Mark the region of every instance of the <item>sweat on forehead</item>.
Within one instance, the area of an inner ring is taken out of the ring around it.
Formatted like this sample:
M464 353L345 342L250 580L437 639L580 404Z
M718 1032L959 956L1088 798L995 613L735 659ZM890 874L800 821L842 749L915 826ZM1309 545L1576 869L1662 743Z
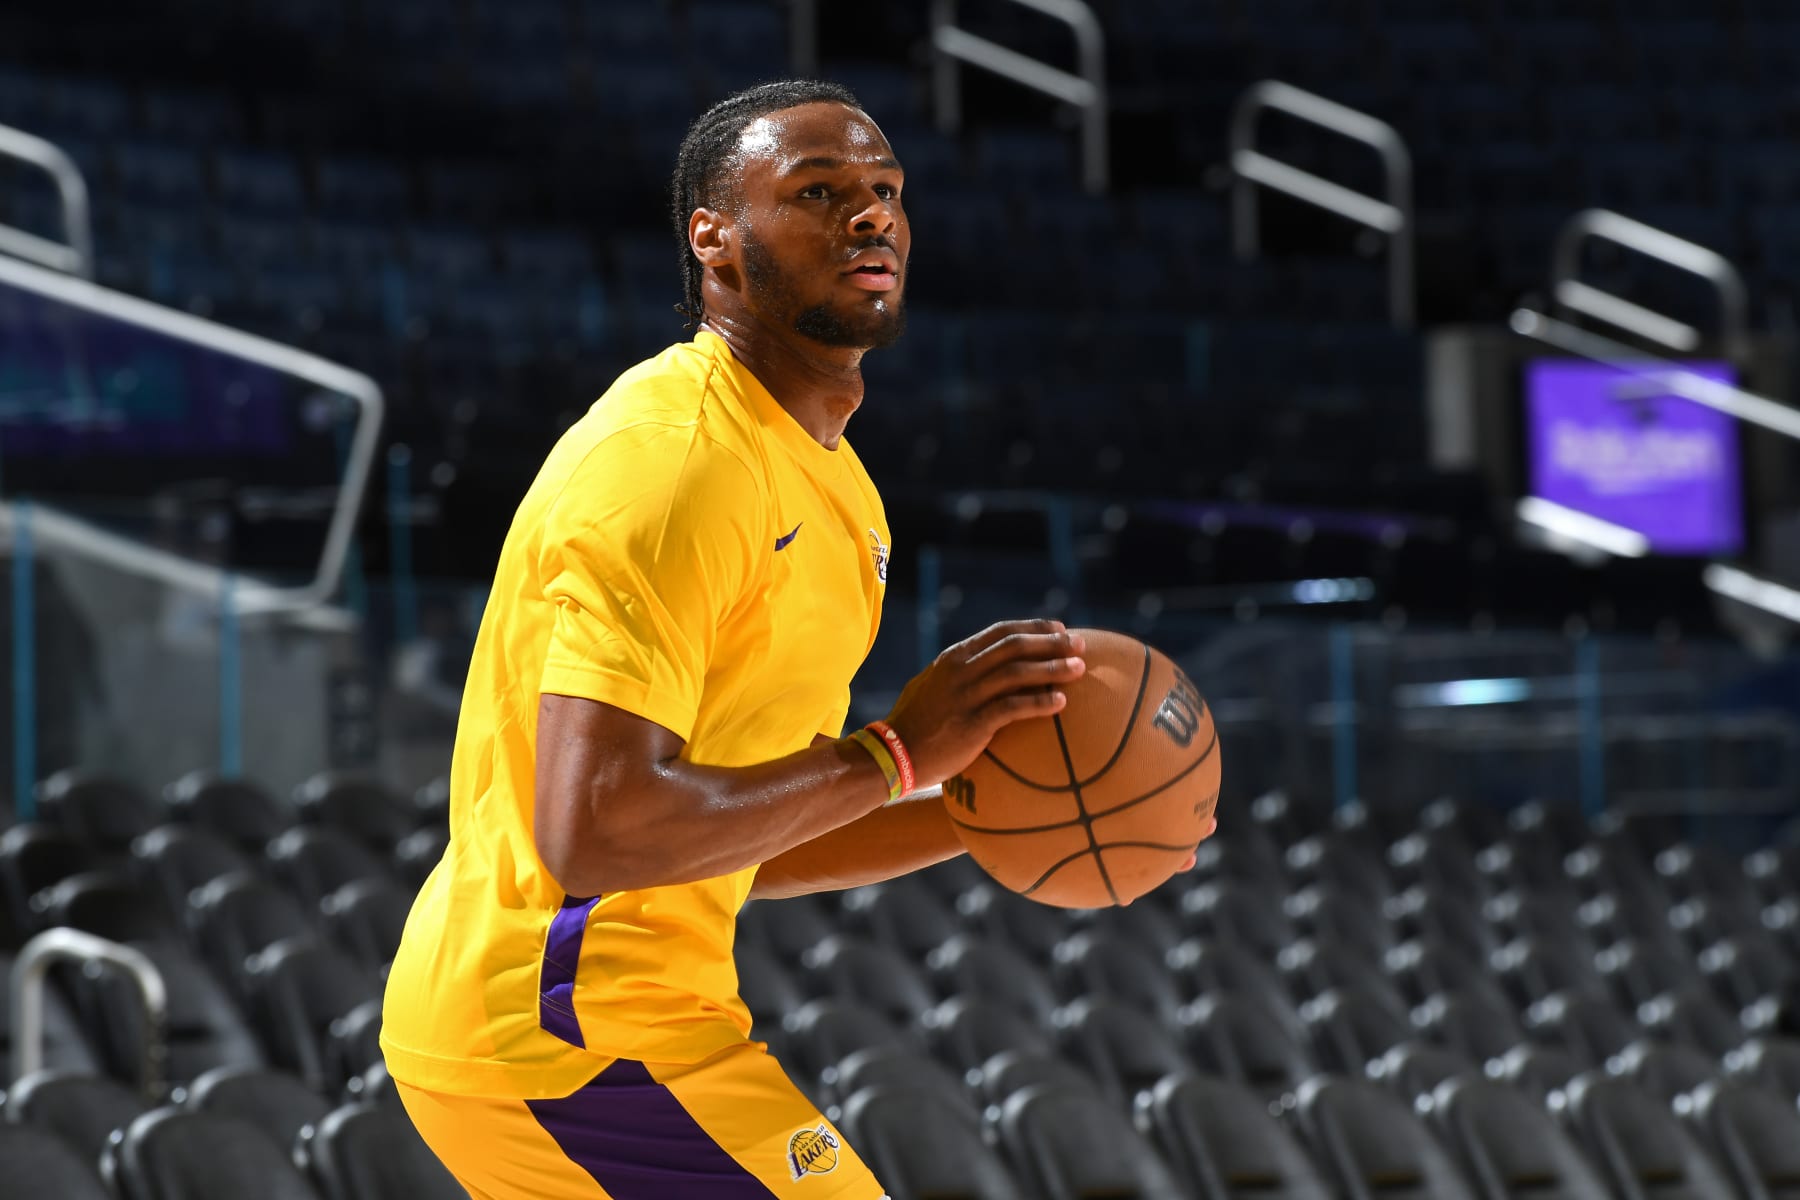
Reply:
M817 156L821 153L879 151L885 158L886 142L880 131L866 114L852 107L832 102L821 102L776 111L756 118L745 127L731 156L738 166L757 158L776 160Z

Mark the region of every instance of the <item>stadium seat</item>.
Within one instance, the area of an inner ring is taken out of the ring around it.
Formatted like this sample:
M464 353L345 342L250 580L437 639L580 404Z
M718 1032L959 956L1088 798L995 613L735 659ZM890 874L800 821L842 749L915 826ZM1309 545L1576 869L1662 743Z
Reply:
M952 996L921 1016L919 1025L939 1058L956 1069L966 1071L976 1068L997 1053L1012 1049L1043 1053L1053 1052L1053 1044L1048 1033L1028 1017L1005 1005L985 999L976 994Z
M1053 969L1062 995L1071 1000L1087 997L1113 999L1165 1024L1173 1022L1186 999L1154 951L1135 942L1109 939L1092 929L1074 934L1057 945L1052 955Z
M839 1125L894 1200L929 1200L934 1197L957 1197L963 1200L1026 1200L1034 1194L1022 1189L1004 1160L985 1140L979 1118L956 1104L943 1103L940 1093L886 1083L855 1090L844 1103Z
M967 927L990 938L1008 943L1035 961L1046 961L1059 941L1071 931L1072 924L1065 911L1034 902L994 886L984 886L959 896L957 909Z
M1725 1056L1724 1065L1726 1073L1734 1078L1746 1079L1793 1100L1800 1106L1800 1042L1790 1038L1755 1038Z
M1193 938L1181 944L1166 956L1165 962L1171 973L1182 982L1182 991L1201 998L1235 995L1253 998L1266 1008L1295 1041L1303 1040L1306 1035L1305 1027L1282 978L1263 957L1242 947L1229 943L1211 943Z
M318 1122L301 1142L304 1158L325 1200L386 1200L390 1197L417 1197L421 1200L462 1200L466 1193L421 1139L403 1109L390 1105L354 1104L335 1109Z
M1372 1083L1319 1076L1299 1088L1297 1113L1318 1155L1351 1200L1367 1200L1389 1196L1436 1200L1475 1200L1475 1195L1457 1164L1413 1114L1411 1105Z
M123 854L134 838L164 822L167 813L148 795L130 782L96 772L71 769L60 771L39 783L36 791L37 807L44 820L61 828L78 840L104 854Z
M1396 946L1382 956L1382 969L1404 999L1416 1004L1435 994L1449 992L1479 991L1504 1001L1504 994L1484 967L1460 947L1429 938L1413 938Z
M1139 1118L1191 1194L1202 1200L1233 1200L1250 1195L1269 1200L1330 1200L1334 1193L1309 1156L1283 1125L1271 1117L1257 1095L1243 1087L1211 1078L1190 1075L1165 1077L1140 1104Z
M1606 1069L1609 1073L1630 1080L1640 1088L1673 1106L1677 1098L1688 1094L1722 1075L1721 1065L1717 1060L1694 1047L1637 1040L1608 1059Z
M1555 992L1532 1004L1525 1012L1525 1025L1528 1037L1558 1046L1589 1067L1600 1066L1631 1043L1637 1035L1635 1023L1612 1003L1604 992Z
M1287 984L1288 994L1308 1000L1331 990L1353 988L1378 996L1388 1007L1402 1013L1407 1009L1403 997L1374 965L1381 957L1380 951L1334 940L1305 938L1284 947L1276 958L1276 965Z
M1544 1109L1525 1094L1493 1081L1464 1077L1443 1082L1432 1097L1431 1114L1446 1141L1460 1157L1481 1200L1611 1200L1611 1194L1594 1166Z
M840 1101L870 1087L895 1088L931 1095L934 1103L955 1105L963 1108L972 1116L979 1117L980 1113L961 1077L938 1061L896 1046L879 1046L856 1051L837 1064L822 1070L820 1081Z
M348 1076L331 1045L333 1023L365 1002L380 997L380 987L374 973L330 946L303 937L274 943L251 957L249 971L257 1027L271 1063L297 1074L309 1086L320 1092L336 1091Z
M263 1058L258 1043L227 992L200 961L179 944L168 941L140 941L132 944L161 975L166 993L166 1079L183 1082L216 1066L231 1064L259 1065ZM84 1025L95 1032L108 1071L118 1078L136 1080L142 1068L148 1034L141 1000L134 986L115 970L80 976L76 986L77 1010L83 1015Z
M1764 999L1781 995L1800 974L1800 965L1794 955L1763 930L1748 930L1707 947L1697 959L1701 975L1709 981L1721 998L1737 1010L1747 1009Z
M758 1024L778 1025L785 1014L796 1009L809 998L806 992L773 955L755 945L739 944L735 952L739 992Z
M1706 990L1695 987L1678 992L1665 994L1640 1007L1636 1015L1639 1023L1648 1034L1694 1046L1717 1058L1721 1058L1746 1040L1746 1031L1739 1021Z
M971 1087L987 1106L997 1108L1009 1096L1028 1087L1041 1085L1098 1093L1099 1087L1092 1077L1067 1059L1046 1051L1010 1049L1001 1051L969 1072L967 1077Z
M938 996L910 960L895 949L845 936L833 936L807 950L800 959L804 968L821 985L813 990L873 1009L894 1023L904 1025L917 1019L938 1002Z
M912 882L925 884L941 899L953 905L957 897L974 887L981 886L990 881L982 870L968 855L959 855L914 873L910 878Z
M51 1068L14 1080L6 1092L5 1117L8 1122L57 1137L89 1164L97 1164L109 1138L148 1108L141 1094L110 1078Z
M1305 1046L1255 996L1221 994L1205 996L1193 1006L1188 1018L1185 1041L1190 1056L1204 1072L1244 1086L1271 1102L1291 1092L1316 1069Z
M91 1160L77 1153L61 1140L47 1137L29 1128L0 1126L0 1177L22 1197L54 1197L58 1200L117 1200L96 1172Z
M382 1000L377 997L362 1002L331 1021L327 1029L326 1045L329 1059L336 1067L334 1074L346 1080L358 1076L372 1065L384 1061L379 1042L383 1007Z
M317 1192L290 1160L285 1149L268 1140L255 1125L230 1117L166 1107L150 1111L134 1120L106 1152L101 1172L123 1200L239 1200L248 1195L262 1200L320 1200Z
M1297 938L1297 933L1283 914L1269 903L1267 897L1230 883L1216 882L1203 884L1185 893L1181 899L1181 912L1184 925L1190 934L1211 941L1234 942L1268 959Z
M1001 1004L1047 1029L1059 1002L1056 990L1045 973L1013 946L964 933L939 946L926 957L926 968L941 993L948 995L962 994Z
M910 1045L916 1040L895 1027L877 1012L848 1002L824 998L811 1001L783 1017L781 1026L786 1036L786 1061L801 1082L819 1079L826 1068L835 1065L856 1051L877 1046Z
M1487 992L1470 992L1442 992L1429 997L1412 1011L1411 1017L1420 1035L1476 1062L1482 1062L1504 1055L1522 1039L1516 1008Z
M1323 943L1337 943L1353 948L1358 955L1369 960L1378 960L1393 944L1391 927L1380 917L1380 900L1371 901L1358 892L1350 891L1329 883L1315 883L1291 894L1283 901L1282 911L1304 938Z
M997 1120L1001 1140L1018 1170L1027 1194L1037 1200L1076 1200L1099 1195L1127 1195L1149 1200L1176 1200L1183 1190L1170 1168L1123 1114L1094 1095L1040 1086L1026 1088L1008 1097Z
M145 891L119 870L85 871L58 881L34 896L31 903L45 926L67 926L118 942L132 942L175 935L176 928L157 897Z
M44 1038L43 1047L43 1067L81 1074L92 1074L100 1071L99 1061L90 1039L75 1015L75 1011L58 985L58 972L51 971L43 996ZM0 1068L4 1068L6 1078L12 1078L15 1070L13 1037L14 1029L12 1011L13 989L10 985L0 988ZM0 952L0 979L10 980L14 962L12 954Z
M415 888L420 887L445 854L449 843L449 836L446 830L438 828L424 828L410 833L395 846L394 863L401 880Z
M241 1119L254 1125L277 1146L293 1147L302 1129L319 1121L331 1110L331 1104L295 1076L279 1071L237 1064L218 1067L199 1075L185 1088L184 1106L190 1110Z
M358 772L328 771L313 775L295 787L292 800L302 821L339 828L380 852L388 852L414 828L415 818L409 804L372 776Z
M381 967L392 961L414 899L411 893L387 879L365 879L349 883L326 896L319 904L324 923L337 945L368 966Z
M1741 865L1745 876L1757 890L1765 904L1775 903L1788 895L1795 879L1800 878L1800 846L1789 845L1780 847L1764 847L1747 856Z
M360 880L391 878L386 862L357 838L335 827L314 825L290 828L269 843L267 854L277 876L308 908L314 908L328 895L346 884Z
M1716 1148L1718 1160L1735 1180L1741 1196L1770 1200L1791 1195L1800 1182L1800 1112L1787 1098L1733 1081L1707 1083L1694 1093L1688 1112L1693 1124L1704 1130L1708 1143Z
M1658 1099L1625 1080L1589 1074L1574 1079L1565 1091L1571 1120L1618 1195L1629 1200L1712 1200L1734 1194L1733 1186L1707 1152Z
M135 840L131 849L133 874L141 885L159 896L164 910L177 924L185 923L192 892L223 875L250 870L253 862L237 847L207 829L186 824L170 824L154 829Z
M1304 839L1288 847L1284 855L1284 864L1291 880L1302 888L1320 883L1361 896L1368 906L1377 909L1394 891L1379 858L1371 856L1366 848L1347 836L1328 831Z
M204 827L215 835L232 841L242 849L260 854L264 846L282 830L292 824L296 814L262 787L247 779L225 777L211 770L199 770L187 774L169 784L163 792L165 806L173 819Z
M1489 966L1505 985L1515 1003L1526 1006L1554 993L1566 991L1600 991L1602 986L1591 955L1573 940L1553 940L1527 934L1511 940L1490 956Z
M951 906L927 885L915 879L903 878L847 891L841 900L844 914L854 927L876 942L892 948L920 963L929 952L960 932L960 925Z
M196 890L190 899L189 926L196 948L222 980L240 997L246 996L250 957L278 941L309 936L314 932L314 923L295 897L272 882L246 874L234 874L216 879Z
M1107 941L1129 943L1150 952L1159 959L1182 941L1183 933L1180 924L1169 911L1155 900L1162 892L1155 892L1130 905L1105 908L1081 915L1081 930Z
M1603 949L1595 956L1595 964L1615 1000L1633 1010L1660 995L1683 990L1697 982L1694 968L1688 960L1656 942L1627 937Z
M1194 1071L1194 1065L1176 1035L1127 1004L1104 998L1088 998L1075 1001L1058 1013L1057 1024L1063 1055L1080 1066L1100 1084L1102 1092L1123 1107L1166 1075Z
M1499 946L1495 932L1482 918L1478 910L1464 898L1461 889L1440 885L1412 885L1396 895L1383 906L1383 912L1399 938L1433 940L1459 946L1483 958Z
M1354 1077L1363 1076L1369 1063L1414 1036L1414 1029L1402 1010L1396 1008L1384 992L1354 986L1327 990L1303 1005L1300 1014L1311 1030L1315 1060L1326 1069Z
M1511 1086L1541 1103L1547 1103L1583 1070L1581 1063L1564 1049L1524 1042L1490 1061L1488 1068L1490 1076Z
M95 854L60 828L41 823L22 823L0 832L0 889L4 892L13 927L24 933L42 928L42 914L33 908L32 900L42 890L62 879L88 869L95 864Z
M779 961L797 963L807 950L839 932L813 896L797 896L778 900L757 900L746 903L739 916L739 935L761 943L774 952Z

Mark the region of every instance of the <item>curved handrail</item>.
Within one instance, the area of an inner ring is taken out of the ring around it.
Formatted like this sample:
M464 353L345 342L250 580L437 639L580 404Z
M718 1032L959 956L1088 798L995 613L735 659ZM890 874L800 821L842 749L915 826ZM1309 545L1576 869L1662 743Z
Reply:
M1580 280L1580 251L1585 240L1604 240L1662 262L1711 283L1719 294L1721 310L1721 335L1728 352L1735 356L1745 348L1749 305L1746 285L1737 269L1723 254L1613 211L1595 208L1577 212L1559 233L1553 252L1551 278L1553 299L1563 308L1584 314L1683 353L1692 353L1703 342L1701 332L1689 325Z
M1078 108L1082 114L1083 178L1088 192L1102 195L1109 187L1108 109L1104 34L1097 16L1083 0L1016 0L1012 2L1069 25L1076 39L1078 72L1070 73L964 30L956 24L958 0L933 0L930 17L934 55L934 98L939 128L951 133L961 127L961 94L958 62L979 67Z
M44 1067L45 1018L43 997L49 968L58 961L95 962L123 971L136 987L145 1010L146 1030L140 1085L151 1102L159 1102L166 1060L167 991L159 969L141 951L73 928L57 927L34 936L20 950L11 970L12 1038L15 1081Z
M1337 214L1389 237L1390 309L1394 325L1409 329L1415 321L1414 230L1411 159L1403 140L1393 127L1374 117L1281 81L1265 80L1249 87L1234 106L1229 129L1230 164L1234 173L1233 198L1234 245L1240 260L1254 260L1260 250L1254 188L1268 187ZM1386 200L1359 193L1256 150L1256 118L1272 108L1374 148L1383 160L1386 177Z
M307 609L325 604L336 590L344 568L373 461L385 406L382 390L371 377L297 349L15 259L0 257L0 283L275 370L352 399L361 409L346 459L344 474L316 573L310 582L295 588L240 588L239 612L275 613ZM60 526L72 548L100 557L124 569L182 586L192 574L185 563L123 539L117 539L69 519ZM215 571L206 586L217 591Z
M0 253L30 260L81 277L91 277L95 263L88 190L80 169L68 154L49 141L9 126L0 125L0 156L12 158L40 168L51 176L57 187L61 202L66 245L0 223Z

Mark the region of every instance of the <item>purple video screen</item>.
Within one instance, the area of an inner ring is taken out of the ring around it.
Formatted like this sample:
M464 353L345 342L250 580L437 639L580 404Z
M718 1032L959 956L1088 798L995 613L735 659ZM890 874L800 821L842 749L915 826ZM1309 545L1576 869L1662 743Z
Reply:
M1743 498L1739 439L1732 416L1663 389L1651 367L1631 368L1583 361L1541 360L1528 364L1526 382L1528 490L1534 496L1644 534L1653 552L1674 555L1730 556L1744 549ZM1709 380L1735 386L1735 372L1728 363L1683 362L1681 369Z

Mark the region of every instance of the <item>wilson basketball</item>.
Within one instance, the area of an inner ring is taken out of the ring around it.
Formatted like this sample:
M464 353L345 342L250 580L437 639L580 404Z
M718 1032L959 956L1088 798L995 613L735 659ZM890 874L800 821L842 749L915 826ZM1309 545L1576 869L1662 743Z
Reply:
M944 802L960 838L974 860L1000 884L1033 900L1062 907L1093 908L1127 904L1170 878L1194 850L1212 817L1221 785L1220 753L1211 712L1192 682L1162 653L1127 635L1101 630L1079 630L1086 640L1086 674L1065 689L1068 704L1052 718L1020 721L1003 728L973 765L944 784Z

